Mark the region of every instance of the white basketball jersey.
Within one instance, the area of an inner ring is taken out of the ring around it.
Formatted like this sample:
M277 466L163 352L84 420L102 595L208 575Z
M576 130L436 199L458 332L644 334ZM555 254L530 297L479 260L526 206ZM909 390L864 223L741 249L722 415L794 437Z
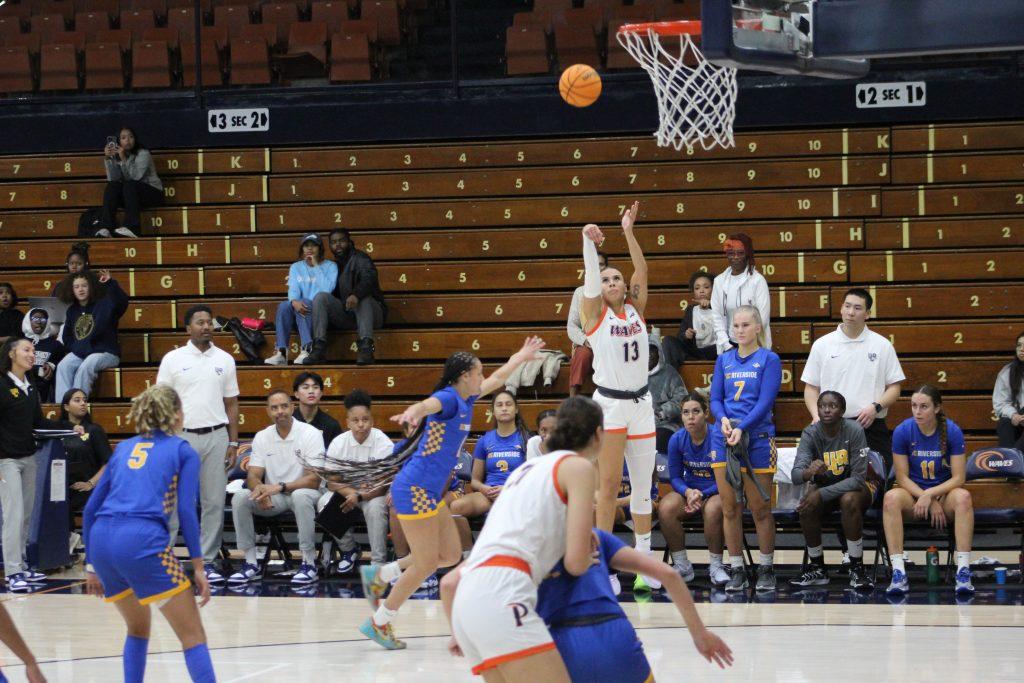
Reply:
M499 555L516 557L528 563L534 583L538 586L565 553L566 541L566 496L557 483L556 476L559 463L574 453L567 451L556 451L530 460L516 469L508 478L499 497L488 514L483 528L473 547L465 568L472 569L489 558Z
M592 324L587 336L593 353L594 383L599 386L620 391L636 391L648 384L649 337L645 322L634 307L625 303L623 317L619 317L607 306L603 307L599 322Z

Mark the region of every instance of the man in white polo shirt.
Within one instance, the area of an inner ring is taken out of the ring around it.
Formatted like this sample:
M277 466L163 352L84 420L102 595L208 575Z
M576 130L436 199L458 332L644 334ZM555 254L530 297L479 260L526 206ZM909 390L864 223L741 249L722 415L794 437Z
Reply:
M317 428L294 419L290 394L283 390L276 390L267 397L267 412L273 423L256 434L253 440L247 471L246 489L235 493L232 498L232 512L238 549L246 555L241 570L231 575L229 582L233 584L246 583L260 576L257 561L254 515L273 517L292 510L296 519L302 563L291 583L301 585L317 582L315 538L316 505L319 498L320 477L305 467L305 463L323 463L325 451L322 433Z
M814 341L801 380L805 383L804 398L813 422L818 422L817 401L820 393L827 390L836 391L846 399L847 408L844 417L856 421L864 428L869 448L882 455L888 468L892 464L891 435L885 420L889 408L896 403L900 394L900 383L906 379L892 344L888 339L868 329L866 325L873 303L870 293L862 288L853 288L846 293L842 308L842 321L837 330Z
M200 455L201 546L204 557L207 580L211 583L224 582L224 576L213 566L221 546L224 520L223 507L228 468L234 465L238 449L239 393L234 358L212 344L213 318L210 307L199 305L188 309L183 320L190 338L187 344L166 353L160 364L156 381L172 386L181 398L184 416L184 431L182 435ZM178 521L176 513L171 519L170 536L172 545L177 541Z

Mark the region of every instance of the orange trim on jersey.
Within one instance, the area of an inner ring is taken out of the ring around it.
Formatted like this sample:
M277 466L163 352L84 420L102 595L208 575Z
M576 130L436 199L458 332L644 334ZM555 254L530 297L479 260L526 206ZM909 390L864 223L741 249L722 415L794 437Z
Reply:
M570 454L566 454L557 461L552 469L552 480L556 493L564 504L567 504L568 498L567 494L559 484L557 479L558 469L564 460L570 456Z
M484 671L500 666L502 664L556 649L555 642L549 642L544 644L528 648L515 652L485 660L471 670L474 675L479 675Z
M514 569L521 571L527 574L532 574L529 564L524 560L517 557L506 555L494 555L475 567L475 569L486 567L502 567Z
M605 303L603 306L597 322L592 328L592 329L584 334L588 337L592 336L599 328L603 322L608 309L608 307Z
M170 598L178 594L191 587L192 585L190 581L186 581L185 583L179 585L174 588L155 595L140 599L139 602L142 605L147 605L161 600Z
M656 437L656 432L651 432L651 433L632 435L627 435L627 440L642 440Z
M115 595L108 597L104 598L105 602L115 602L120 600L133 594L133 589L129 588Z
M623 427L621 428L607 428L603 430L607 434L616 434L627 433L627 427Z

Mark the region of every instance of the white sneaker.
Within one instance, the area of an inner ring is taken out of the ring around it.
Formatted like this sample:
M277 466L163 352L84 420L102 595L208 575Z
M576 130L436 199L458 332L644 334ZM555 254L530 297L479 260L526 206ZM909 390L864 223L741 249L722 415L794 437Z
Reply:
M69 554L74 554L78 548L81 541L81 536L79 533L72 531L69 536Z
M688 561L674 566L675 571L680 575L684 582L689 582L693 580L695 575L695 571L691 562Z
M291 582L293 584L305 585L317 582L319 578L315 565L303 563L296 574L292 577Z
M303 349L299 354L293 361L293 364L300 365L304 364L305 359L308 357L309 353L307 350Z
M652 590L657 590L662 588L662 583L655 578L644 575L643 579ZM654 551L648 551L648 556L654 558ZM692 566L691 571L692 573Z
M609 579L612 589L614 595L618 596L621 592L621 584L619 578L617 574L614 573L609 575Z
M101 228L95 232L95 236L100 237L111 237L111 233L109 229L105 228Z
M247 563L243 563L239 570L228 578L228 584L244 584L260 578L260 568L255 564Z
M709 577L712 584L717 587L723 586L729 582L731 575L725 566L721 564L715 564L710 567L709 572Z
M121 227L115 229L114 233L119 236L127 238L137 238L137 236L132 230L127 227Z
M287 365L287 356L279 348L274 355L266 359L265 359L264 363L270 365Z

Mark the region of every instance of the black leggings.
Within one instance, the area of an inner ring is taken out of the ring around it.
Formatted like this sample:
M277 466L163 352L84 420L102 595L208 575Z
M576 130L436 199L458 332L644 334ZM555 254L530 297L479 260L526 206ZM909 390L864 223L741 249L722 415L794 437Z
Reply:
M100 223L100 227L112 229L123 226L131 229L137 233L140 228L140 210L161 205L164 199L163 192L150 185L139 181L126 180L124 181L109 181L104 192L104 202ZM124 207L124 218L120 225L115 223L117 211L119 207Z
M1024 450L1024 425L1020 426L1014 426L1009 418L999 418L997 426L998 443L999 447L1008 448L1015 448Z
M714 361L717 357L717 348L713 345L709 347L698 348L694 340L676 337L663 337L662 342L662 349L663 359L666 364L677 369L687 360Z

